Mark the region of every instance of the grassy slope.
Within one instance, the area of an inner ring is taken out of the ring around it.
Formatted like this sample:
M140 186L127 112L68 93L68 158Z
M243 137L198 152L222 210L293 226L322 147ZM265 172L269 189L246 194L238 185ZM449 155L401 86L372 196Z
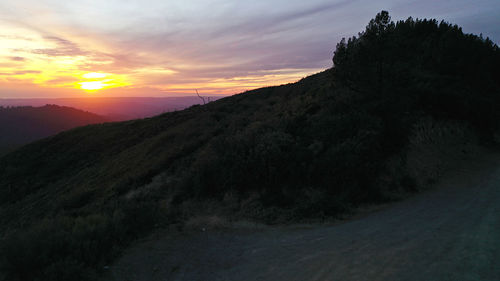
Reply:
M3 188L2 201L13 203L8 208L22 209L18 206L38 204L34 211L40 215L55 212L65 204L63 194L80 190L93 193L92 198L87 199L95 205L119 194L121 188L126 189L130 186L140 186L150 181L152 177L162 171L174 168L193 158L209 144L209 140L221 133L228 135L257 122L272 122L278 116L287 114L294 102L319 92L331 91L329 72L324 72L308 78L296 84L262 89L223 99L204 106L195 106L183 111L168 113L153 118L117 123L108 123L77 128L28 145L0 160L2 164L0 184ZM49 202L38 199L42 197L56 198ZM3 224L8 219L20 219L2 217ZM32 211L25 216L33 218ZM10 187L9 192L4 192Z

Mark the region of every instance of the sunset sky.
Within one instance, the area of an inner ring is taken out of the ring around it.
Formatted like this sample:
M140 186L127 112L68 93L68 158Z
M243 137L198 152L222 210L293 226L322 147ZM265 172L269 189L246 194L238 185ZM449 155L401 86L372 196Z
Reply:
M410 16L442 19L462 26L464 31L488 36L496 43L500 43L500 0L406 1L283 0L250 1L220 0L41 0L0 0L0 98L108 96L170 96L193 95L196 88L203 94L233 94L254 88L291 82L329 67L336 43L343 37L349 37L364 29L367 23L379 10L386 9L391 13L393 20L405 19Z

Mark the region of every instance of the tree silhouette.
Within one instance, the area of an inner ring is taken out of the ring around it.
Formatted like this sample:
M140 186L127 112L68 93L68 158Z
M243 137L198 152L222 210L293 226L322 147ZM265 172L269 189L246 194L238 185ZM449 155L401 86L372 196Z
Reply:
M412 112L417 109L437 116L468 121L483 129L486 134L498 125L496 120L500 118L497 108L500 108L499 77L500 57L498 47L487 38L463 33L461 28L443 21L439 23L435 20L408 19L394 23L387 11L382 11L371 20L359 37L353 37L338 43L333 59L336 80L351 90L360 94L365 101L370 101L373 110L394 118L406 118L392 113Z
M379 36L394 29L395 25L391 20L391 18L388 11L381 11L381 12L377 14L375 18L370 20L369 24L367 25L365 33L368 35Z

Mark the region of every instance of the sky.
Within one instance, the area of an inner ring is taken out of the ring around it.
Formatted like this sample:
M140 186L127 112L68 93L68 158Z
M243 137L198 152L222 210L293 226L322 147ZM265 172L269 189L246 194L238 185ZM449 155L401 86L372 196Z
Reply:
M430 0L411 1L407 0L307 0L126 0L0 0L0 98L29 98L103 96L173 96L194 95L196 89L204 95L229 95L260 87L293 82L332 66L331 60L336 43L343 37L350 37L363 30L369 20L382 10L389 10L393 20L412 18L434 18L463 26L464 31L490 37L495 43L500 44L500 0L450 0L446 1Z

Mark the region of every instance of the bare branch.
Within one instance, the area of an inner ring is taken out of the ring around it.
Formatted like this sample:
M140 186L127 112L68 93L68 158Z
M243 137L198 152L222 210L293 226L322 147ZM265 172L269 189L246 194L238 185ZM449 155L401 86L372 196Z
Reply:
M202 99L204 106L206 103L205 98L199 95L197 88L195 91L196 91L197 96L201 99Z

